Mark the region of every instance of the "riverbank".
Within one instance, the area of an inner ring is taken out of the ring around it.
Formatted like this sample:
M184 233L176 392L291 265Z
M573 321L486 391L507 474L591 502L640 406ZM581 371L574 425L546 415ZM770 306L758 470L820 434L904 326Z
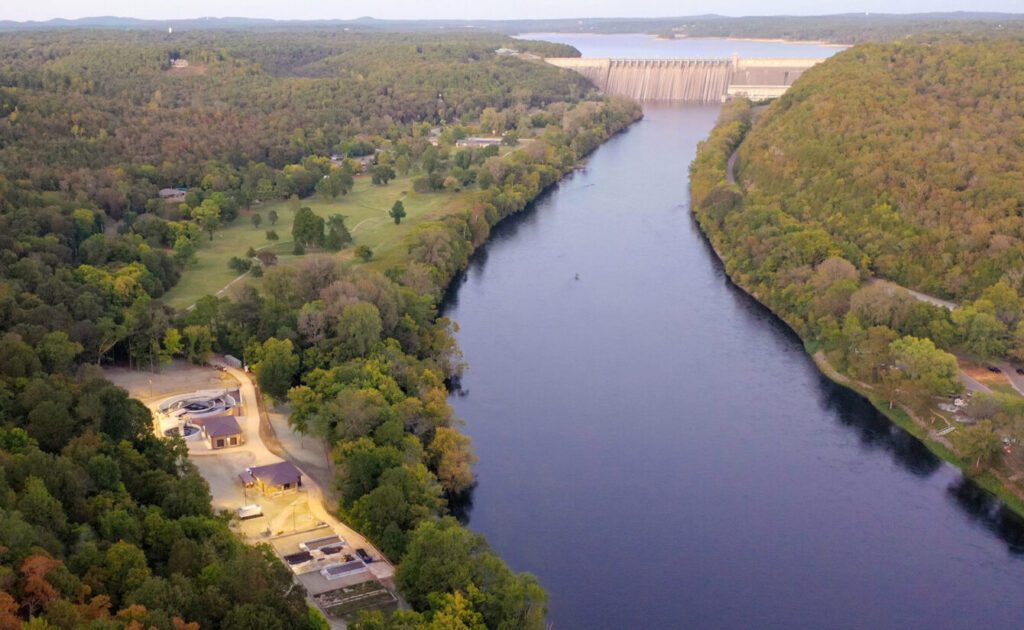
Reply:
M813 352L808 348L808 353L812 358L822 374L835 383L856 393L870 402L881 413L898 426L914 437L939 458L954 466L968 479L1000 500L1009 509L1024 518L1024 493L1014 487L1011 481L996 471L988 470L980 474L972 473L970 464L952 450L952 446L947 441L932 436L922 420L903 406L891 407L871 390L870 386L865 383L848 378L837 371L821 351Z
M973 466L954 450L954 445L942 437L933 435L927 424L902 403L891 405L882 399L868 384L848 376L837 370L814 342L800 332L800 328L765 300L737 274L730 269L729 258L723 255L722 243L716 241L716 234L708 229L702 216L695 210L715 188L699 189L703 193L698 200L691 187L691 208L701 232L732 282L786 324L789 329L801 339L805 350L823 375L833 382L854 392L870 402L881 414L913 436L934 454L957 468L965 477L1003 502L1006 507L1024 518L1024 490L1005 475L991 467L981 471L973 471ZM711 171L711 177L703 180L704 186L717 177L715 187L727 185L732 193L742 199L744 193L737 181L734 170L738 153L750 124L736 125L733 120L728 132L717 143L709 141L709 147L717 154L703 164L704 168ZM740 201L732 199L733 207L740 205ZM691 165L691 172L699 170Z
M826 40L797 40L782 38L763 38L729 37L720 38L712 37L697 37L681 36L675 35L670 37L658 35L658 39L671 40L719 40L723 39L727 41L761 43L772 43L792 45L800 45L817 46L840 49L848 48L851 45L837 43Z

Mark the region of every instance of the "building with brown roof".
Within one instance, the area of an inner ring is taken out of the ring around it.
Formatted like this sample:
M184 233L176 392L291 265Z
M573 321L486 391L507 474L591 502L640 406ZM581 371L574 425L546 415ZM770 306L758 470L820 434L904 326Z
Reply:
M215 450L245 444L244 434L235 417L226 415L220 415L207 418L191 419L192 423L200 426L202 434L210 449Z
M290 462L283 461L272 464L248 468L238 476L246 487L257 487L264 495L272 495L295 491L301 487L301 472Z

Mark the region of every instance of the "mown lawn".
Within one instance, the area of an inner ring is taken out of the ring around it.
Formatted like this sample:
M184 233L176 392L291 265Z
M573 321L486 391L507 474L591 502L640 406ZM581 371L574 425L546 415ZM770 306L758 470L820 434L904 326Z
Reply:
M405 253L405 238L415 225L464 209L471 202L472 192L416 194L412 189L412 178L399 178L384 186L372 185L369 176L358 176L352 191L347 195L332 199L314 196L301 201L323 218L338 212L346 217L346 224L355 242L337 254L340 260L355 262L354 247L365 244L373 250L374 256L370 264L382 269L402 263ZM294 214L285 200L254 206L251 212L243 212L236 221L216 232L212 241L203 240L194 263L187 268L178 283L163 299L174 308L187 308L203 296L216 293L237 278L237 273L228 267L228 262L233 256L244 257L249 247L271 250L279 256L279 264L293 264L302 257L292 256L291 227ZM395 225L388 212L396 200L402 200L407 214L400 225ZM250 216L254 212L262 215L263 221L259 229L253 227ZM280 237L277 242L266 240L266 231L274 228ZM268 219L270 210L276 210L279 216L276 226L271 226ZM248 276L239 282L256 281Z

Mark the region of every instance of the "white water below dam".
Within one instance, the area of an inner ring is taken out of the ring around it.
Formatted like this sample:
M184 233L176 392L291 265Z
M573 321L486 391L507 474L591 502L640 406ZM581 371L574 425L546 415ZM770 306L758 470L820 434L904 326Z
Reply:
M606 94L622 96L642 102L717 103L734 96L745 96L755 101L778 97L805 71L824 59L723 59L628 59L579 57L581 58L547 58L547 62L559 67L575 71L588 79Z

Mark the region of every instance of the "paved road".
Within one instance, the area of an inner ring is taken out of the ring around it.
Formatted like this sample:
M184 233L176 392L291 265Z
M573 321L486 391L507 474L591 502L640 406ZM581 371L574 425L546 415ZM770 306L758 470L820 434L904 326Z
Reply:
M902 286L887 280L875 278L869 281L871 283L894 287L905 291L917 300L925 302L950 310L958 308L957 303L932 296ZM1011 386L1020 394L1024 396L1024 376L1017 373L1014 365L1006 361L993 362L1002 372ZM962 377L969 389L976 390L974 386L979 386L984 391L991 392L990 389L968 375L962 372Z
M879 278L873 278L868 281L869 284L874 284L893 287L905 291L917 300L931 304L952 311L959 306L954 302L946 300L904 287L891 281Z
M727 182L734 185L736 184L734 170L738 155L738 148L729 156L726 167L726 174Z

